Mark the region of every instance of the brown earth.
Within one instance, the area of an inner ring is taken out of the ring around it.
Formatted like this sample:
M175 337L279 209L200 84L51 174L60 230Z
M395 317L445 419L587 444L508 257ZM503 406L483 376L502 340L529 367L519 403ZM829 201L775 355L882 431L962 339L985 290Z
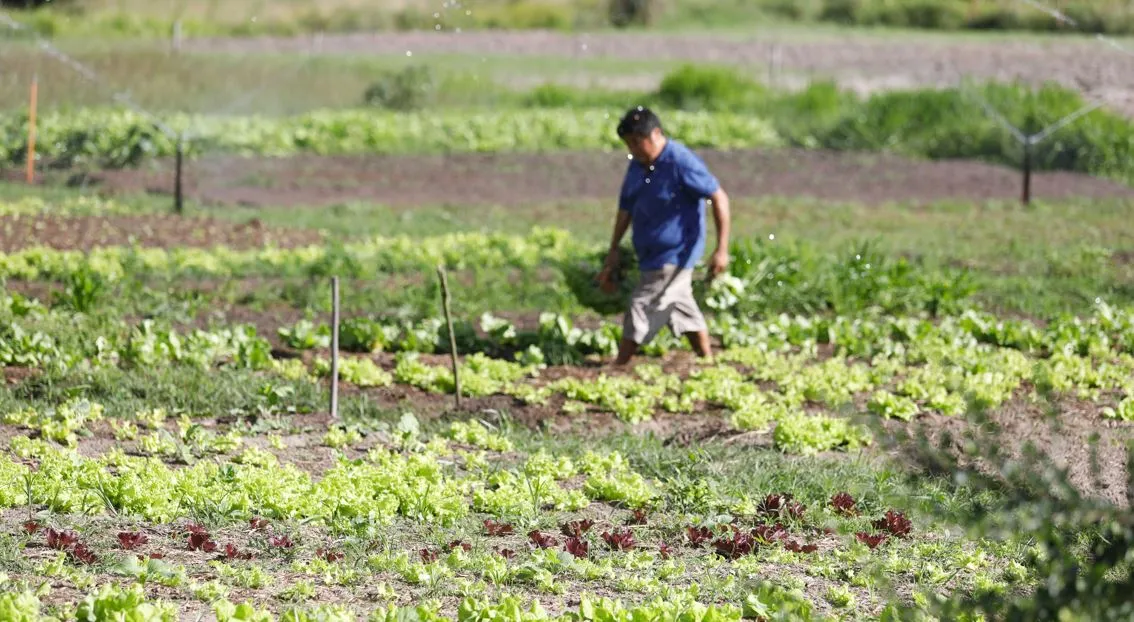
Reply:
M398 156L300 156L284 158L206 157L187 166L187 196L208 204L263 206L322 206L353 201L370 201L404 208L427 204L496 205L527 205L587 199L611 200L618 192L626 164L625 155L617 152L573 152L532 154L466 154ZM957 200L1018 199L1021 189L1021 173L1006 167L971 161L922 161L892 155L848 153L798 149L730 151L698 150L734 198L783 196L870 203ZM1049 172L1032 175L1033 198L1102 197L1134 197L1134 189L1115 182L1069 172ZM93 181L105 191L116 193L169 192L173 185L168 161L144 169L104 171L94 174Z
M531 56L577 60L611 59L653 61L687 61L736 64L765 79L773 66L780 68L776 79L786 84L829 78L861 92L899 88L956 86L963 76L978 80L1019 80L1032 84L1054 81L1107 100L1114 109L1134 114L1134 56L1098 41L1055 37L1023 39L987 39L920 33L916 36L785 32L764 32L744 36L724 34L608 33L590 34L525 31L521 32L449 32L371 33L294 37L195 39L185 43L188 50L245 54L252 53L305 52L319 54L385 55L436 54Z
M198 217L187 218L171 215L92 216L69 216L61 217L49 214L0 217L0 252L8 252L34 246L45 246L58 249L87 250L98 247L136 244L143 247L204 247L225 246L236 249L253 249L271 245L286 247L319 243L322 238L317 232L297 229L269 229L257 220L242 223Z
M1031 452L1038 452L1037 468L1051 468L1064 471L1067 484L1083 496L1125 507L1134 506L1134 489L1128 488L1127 447L1134 439L1134 426L1128 422L1109 420L1102 417L1102 406L1115 405L1108 400L1098 403L1083 401L1070 396L1059 397L1049 404L1030 399L1023 388L1015 397L1001 407L988 413L987 420L951 417L933 413L920 415L912 425L888 420L884 425L888 432L883 445L894 451L913 457L924 451L922 441L928 441L930 447L959 459L960 464L976 468L995 477L1002 475L1000 463L1004 460L1026 462ZM999 456L990 455L994 448Z

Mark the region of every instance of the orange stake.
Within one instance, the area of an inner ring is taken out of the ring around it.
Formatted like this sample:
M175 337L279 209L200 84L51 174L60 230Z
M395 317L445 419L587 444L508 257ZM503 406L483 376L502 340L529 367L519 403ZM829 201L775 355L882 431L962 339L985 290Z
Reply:
M30 184L34 182L35 146L36 134L37 83L37 77L33 76L30 92L29 123L28 138L27 167L27 182Z

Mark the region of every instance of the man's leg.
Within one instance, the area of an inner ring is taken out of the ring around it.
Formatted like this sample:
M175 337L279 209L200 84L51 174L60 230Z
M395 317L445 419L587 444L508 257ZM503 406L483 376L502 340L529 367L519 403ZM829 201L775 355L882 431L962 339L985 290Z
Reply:
M670 319L670 326L675 335L684 335L695 353L702 359L710 359L712 355L707 323L694 297L692 289L692 270L685 269L678 274L671 291L672 309Z
M617 366L625 366L637 353L641 344L649 342L667 321L667 314L658 310L656 302L664 291L666 284L666 273L662 270L646 271L641 273L639 282L632 293L628 308L623 319L623 330L617 357L613 364Z
M695 353L701 358L708 359L712 359L712 355L709 332L706 329L701 331L689 332L684 335Z
M620 343L618 355L614 362L614 366L624 366L629 363L629 362L638 351L638 344L631 339L623 337Z

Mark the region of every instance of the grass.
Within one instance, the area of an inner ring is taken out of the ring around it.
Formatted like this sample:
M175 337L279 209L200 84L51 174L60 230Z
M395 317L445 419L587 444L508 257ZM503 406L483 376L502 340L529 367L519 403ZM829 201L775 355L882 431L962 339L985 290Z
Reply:
M515 105L522 101L523 90L547 81L584 86L592 84L642 83L642 74L659 76L677 64L672 62L653 63L586 58L566 63L551 57L530 57L423 54L412 56L310 56L294 54L236 54L206 53L175 55L157 44L80 42L60 44L60 49L99 74L102 84L94 84L31 46L0 40L0 54L6 59L0 74L0 110L26 110L31 75L38 75L39 105L43 110L106 105L114 93L125 91L142 107L158 112L167 111L231 114L293 114L321 108L343 108L363 105L365 91L386 72L414 65L427 65L439 81L434 104L441 107Z
M242 0L222 4L213 0L199 0L144 2L140 0L68 0L47 9L17 14L42 32L61 37L168 37L174 19L182 20L184 32L195 35L242 35L379 30L432 29L437 23L448 29L504 28L509 29L544 28L593 32L611 29L604 0L481 0L467 8L416 0L384 0L366 3L356 0L262 2ZM790 31L799 36L820 36L851 31L869 36L896 37L924 36L928 32L955 38L1035 38L1057 31L1066 36L1077 36L1040 11L1005 0L980 3L975 7L965 0L902 1L854 0L784 2L780 0L694 0L664 5L649 29L663 31L762 34ZM1113 34L1129 34L1130 28L1122 2L1058 5L1082 22L1084 32L1100 30ZM925 6L948 7L949 11L927 12ZM20 7L23 0L8 0L9 6ZM835 12L823 10L836 5L842 8Z

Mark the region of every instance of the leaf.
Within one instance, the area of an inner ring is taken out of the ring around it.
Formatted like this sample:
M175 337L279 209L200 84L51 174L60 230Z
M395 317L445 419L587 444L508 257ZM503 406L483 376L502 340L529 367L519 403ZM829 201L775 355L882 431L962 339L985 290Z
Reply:
M628 529L622 529L611 533L606 531L601 536L611 550L629 550L635 547L635 542L633 532Z
M578 558L586 558L588 554L589 544L584 540L578 537L572 537L567 540L565 547L565 550L575 557Z
M594 523L588 519L578 520L570 521L561 525L561 531L564 536L579 538L590 530Z
M132 550L148 542L148 538L144 533L138 532L119 532L117 535L121 548L125 550Z
M500 523L491 519L486 519L484 522L485 529L489 536L502 536L511 535L514 531L512 524Z
M554 547L556 544L556 540L552 537L550 535L544 534L537 530L534 530L528 533L529 538L538 548L543 549Z
M874 549L889 537L885 534L871 534L864 532L857 532L855 535L859 541L867 545L870 549Z
M850 517L857 516L858 512L854 498L849 493L841 492L832 496L830 502L833 509L841 515Z
M883 518L878 519L872 522L872 526L876 529L886 531L898 537L905 537L910 533L912 526L911 521L905 517L903 513L892 510L888 510Z

